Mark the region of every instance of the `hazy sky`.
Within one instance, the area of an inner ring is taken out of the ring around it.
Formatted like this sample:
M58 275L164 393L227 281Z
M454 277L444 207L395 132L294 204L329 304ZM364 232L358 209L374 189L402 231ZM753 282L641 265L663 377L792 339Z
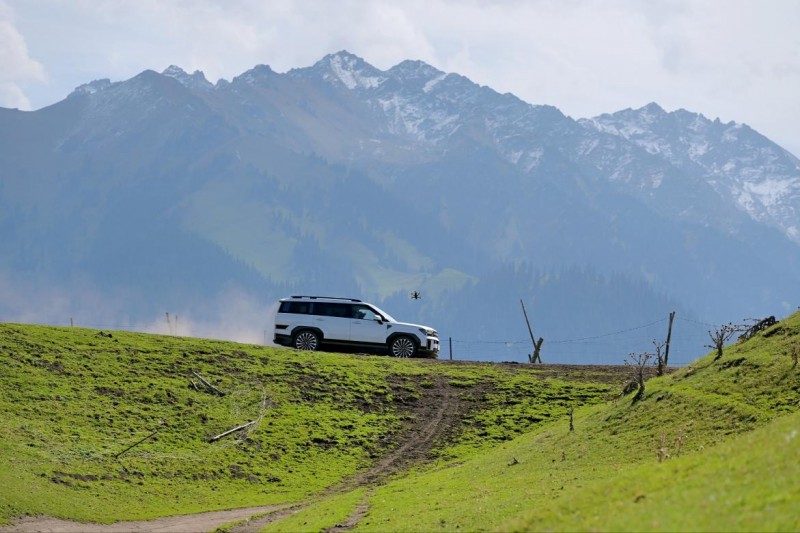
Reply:
M213 0L0 0L0 106L35 110L63 99L78 85L100 78L123 81L146 69L160 71L173 63L190 72L200 68L209 80L229 79L263 62L279 72L311 65L327 54L345 49L384 70L405 59L421 59L444 71L457 72L501 92L510 92L531 103L554 105L575 119L656 102L669 111L682 108L726 121L745 122L800 157L800 0Z

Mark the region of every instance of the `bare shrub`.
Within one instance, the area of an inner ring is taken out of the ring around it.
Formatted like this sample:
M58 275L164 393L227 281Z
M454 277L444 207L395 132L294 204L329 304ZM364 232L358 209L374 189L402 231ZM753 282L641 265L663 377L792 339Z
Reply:
M723 348L725 344L736 332L741 331L741 327L730 323L716 327L715 331L709 330L708 334L714 344L706 345L707 348L711 348L716 350L717 354L714 359L715 361L721 358L723 354Z
M685 437L685 432L683 428L679 428L679 432L674 441L675 453L676 457L679 457L681 455L681 451L684 443Z
M659 342L655 339L651 342L653 343L655 350L656 363L657 367L656 376L663 376L667 363L666 358L666 353L664 349L666 345L666 342Z
M645 383L644 370L654 355L646 352L637 354L633 353L629 354L629 358L625 361L625 365L631 367L634 379L638 387L638 390L632 401L636 402L645 398Z
M674 452L672 455L667 445L668 443L668 439L666 434L661 434L656 449L656 455L660 463L669 459L674 455L675 457L679 457L681 454L685 439L685 432L684 428L680 428L672 444Z
M659 463L660 463L670 458L670 454L666 445L667 443L667 438L665 434L661 434L659 440L658 447L657 445L656 453Z

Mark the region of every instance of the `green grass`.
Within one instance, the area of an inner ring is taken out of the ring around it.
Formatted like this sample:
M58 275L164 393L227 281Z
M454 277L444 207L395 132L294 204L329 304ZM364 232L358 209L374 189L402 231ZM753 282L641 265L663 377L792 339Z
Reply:
M761 428L728 441L712 449L659 463L644 464L625 473L570 492L566 496L547 501L535 510L521 513L522 517L505 525L502 529L528 530L683 531L796 531L800 526L800 511L797 504L800 474L800 413L783 416Z
M366 488L360 488L321 499L304 508L300 511L282 520L270 523L260 531L264 533L278 532L317 531L325 531L338 525L344 524L350 515L356 511L358 506L365 498Z
M366 512L354 529L383 531L582 530L751 530L780 531L800 529L797 498L800 493L800 371L790 354L800 346L800 314L796 314L748 341L728 347L720 361L707 356L671 374L648 381L644 400L616 396L625 379L618 370L470 364L303 352L216 341L116 332L111 339L93 330L0 324L0 523L35 513L86 521L111 522L252 505L303 502L304 509L268 525L267 531L320 531L343 523L363 504ZM375 487L341 483L398 446L417 409L435 407L442 382L460 399L460 421L437 442L430 461ZM227 394L221 397L190 387L194 369ZM259 420L249 431L210 442L209 437L250 420ZM574 432L569 431L569 410L574 408Z
M797 440L800 404L800 371L788 355L800 338L800 315L793 315L779 327L745 343L729 347L719 362L708 356L671 375L648 381L645 400L633 403L629 397L575 411L575 432L568 431L568 420L563 417L518 438L464 460L447 461L396 480L379 489L370 501L370 512L357 529L407 531L512 529L531 530L793 530L800 524L796 501L800 493Z
M225 343L118 333L111 340L89 330L2 326L2 379L0 437L4 459L0 476L30 490L0 492L0 517L41 513L84 520L107 521L301 499L342 479L370 462L371 456L380 452L382 441L399 428L401 419L392 405L395 396L388 381L389 371L326 354L305 355ZM208 438L258 417L260 421L245 438L227 437L211 443ZM220 397L189 387L193 369L228 394ZM128 447L157 430L157 434L118 457ZM20 500L19 494L38 494L42 501Z
M496 432L484 421L485 434L475 433L469 419L449 434L464 450L438 445L443 457L466 453L522 433L541 422L516 410L514 402L486 403L511 380L525 387L526 394L539 390L558 395L564 383L545 379L531 369L442 364L423 360L398 360L384 357L313 353L209 340L118 332L107 333L89 329L0 324L0 522L8 523L14 517L42 514L61 518L104 523L245 506L302 501L350 477L398 445L417 405L443 380L461 383L457 390L476 417L484 409L503 419L504 427ZM600 402L611 385L573 383L571 387L588 389L592 394L576 397L574 403ZM254 419L258 423L245 431L209 443L209 438ZM202 388L194 370L226 394L219 397Z

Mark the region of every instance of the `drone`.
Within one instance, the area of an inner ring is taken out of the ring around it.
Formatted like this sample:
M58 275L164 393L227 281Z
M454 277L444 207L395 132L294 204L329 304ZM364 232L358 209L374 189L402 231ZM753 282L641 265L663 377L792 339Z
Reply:
M410 294L410 298L414 300L417 300L421 299L421 295L419 291L412 291Z

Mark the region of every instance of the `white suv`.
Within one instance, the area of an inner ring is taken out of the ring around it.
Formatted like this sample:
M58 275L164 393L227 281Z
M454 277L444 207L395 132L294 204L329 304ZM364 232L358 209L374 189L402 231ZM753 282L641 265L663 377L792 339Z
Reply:
M303 350L316 350L326 345L341 346L386 352L395 357L411 357L420 356L436 358L439 352L439 340L437 330L424 326L399 322L376 306L356 299L315 296L292 296L281 300L276 317L274 342L279 345L288 346Z

